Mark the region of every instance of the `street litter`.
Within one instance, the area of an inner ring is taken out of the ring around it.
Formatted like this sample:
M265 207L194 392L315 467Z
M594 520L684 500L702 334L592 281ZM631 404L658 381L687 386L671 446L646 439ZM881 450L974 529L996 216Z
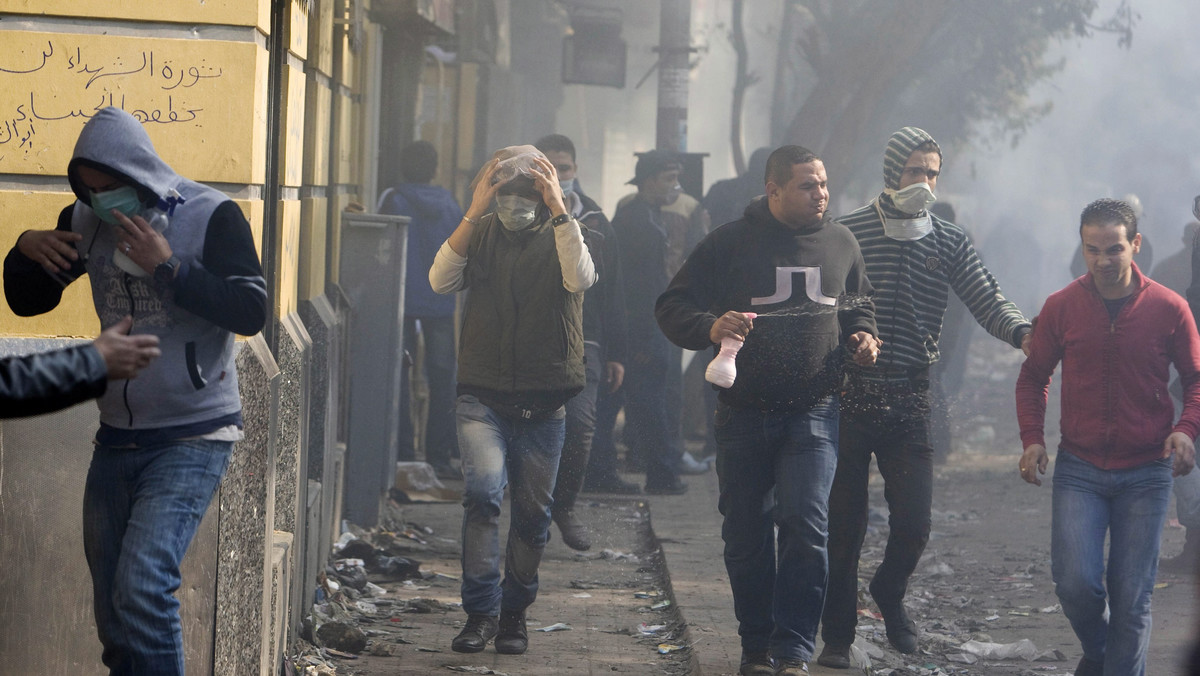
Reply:
M445 665L445 668L451 671L463 673L481 674L495 676L508 676L508 673L497 671L489 667L483 666L471 666Z
M948 661L962 663L972 665L978 662L979 658L975 655L970 653L953 653L947 654L946 658Z
M924 568L922 572L931 577L948 577L953 576L955 572L952 567L945 563L940 561L936 561L931 563Z
M1056 613L1061 611L1061 604L1055 604L1050 606L1044 607L1039 610L1040 613L1047 614L1052 613Z
M671 601L668 599L652 605L650 607L651 610L660 610L665 608L671 605Z
M994 621L1000 619L1000 615L994 613L984 618L987 621Z
M592 598L592 595L587 593L580 593L576 594L573 594L572 597L573 598L583 599Z
M457 491L448 488L439 481L432 466L424 462L397 462L394 484L391 493L400 502L455 502L461 499L461 494Z
M610 549L603 549L598 553L598 558L606 560L627 560L635 562L639 560L636 555L622 552Z
M534 631L547 632L568 631L572 629L572 627L564 623L559 622L554 624L539 628Z
M982 642L974 640L968 641L959 646L959 650L987 659L1022 659L1026 661L1033 661L1038 654L1037 646L1030 639L1022 639L1016 642L1005 644Z
M657 646L657 652L661 654L666 654L680 650L684 649L684 646L662 643Z
M643 623L638 626L638 632L644 636L653 636L667 629L667 625L663 624L655 625L648 625Z
M635 592L634 595L635 598L655 598L659 596L660 592L656 590L652 590L654 591Z

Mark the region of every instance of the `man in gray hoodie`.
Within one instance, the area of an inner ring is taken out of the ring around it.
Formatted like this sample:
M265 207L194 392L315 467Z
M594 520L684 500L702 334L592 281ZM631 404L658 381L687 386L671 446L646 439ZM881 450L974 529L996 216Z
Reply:
M132 315L131 334L157 335L162 356L135 379L111 382L99 400L100 422L84 493L83 518L84 548L93 582L94 608L103 661L113 675L183 674L182 636L175 590L181 585L179 565L227 467L234 442L242 438L241 406L234 362L234 333L253 335L263 328L267 315L267 291L249 225L236 204L219 191L179 176L158 157L142 124L127 112L111 107L99 111L82 129L66 174L77 200L60 211L55 229L22 232L4 263L5 295L17 316L39 315L59 305L64 287L86 273L101 326L107 328Z

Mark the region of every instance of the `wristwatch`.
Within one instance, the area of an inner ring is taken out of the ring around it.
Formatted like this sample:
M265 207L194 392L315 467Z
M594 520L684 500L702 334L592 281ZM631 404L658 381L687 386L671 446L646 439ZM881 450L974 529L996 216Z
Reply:
M181 264L180 259L173 255L169 259L157 265L154 270L153 274L155 281L165 284L170 283L175 278L177 271Z
M550 224L555 227L566 223L572 220L572 216L568 213L564 212L564 213L551 219Z

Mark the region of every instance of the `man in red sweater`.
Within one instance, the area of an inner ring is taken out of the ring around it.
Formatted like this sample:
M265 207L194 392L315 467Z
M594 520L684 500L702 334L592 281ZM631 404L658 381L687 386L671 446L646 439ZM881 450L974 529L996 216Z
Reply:
M1029 354L1017 382L1016 401L1024 452L1018 465L1024 481L1040 486L1048 463L1043 430L1048 384L1056 365L1063 362L1061 438L1053 478L1051 571L1064 612L1083 647L1075 675L1144 674L1151 627L1150 607L1162 530L1174 476L1187 474L1194 465L1194 440L1200 429L1200 342L1194 320L1183 298L1144 276L1132 260L1141 243L1136 216L1126 202L1103 198L1088 205L1081 214L1080 232L1088 273L1049 297L1036 323ZM1170 363L1179 371L1185 391L1183 411L1177 423L1167 387ZM1106 568L1104 557L1106 532L1112 539Z

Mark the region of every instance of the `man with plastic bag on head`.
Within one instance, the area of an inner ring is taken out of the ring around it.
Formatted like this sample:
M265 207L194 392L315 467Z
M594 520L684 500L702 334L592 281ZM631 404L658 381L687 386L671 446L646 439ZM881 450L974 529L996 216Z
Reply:
M432 288L441 294L467 289L459 351L456 417L464 480L462 605L469 618L451 646L457 652L480 653L494 637L497 653L522 655L529 645L524 613L537 596L539 563L547 541L554 484L565 433L565 403L585 386L582 323L583 294L597 278L579 223L567 211L554 165L532 145L504 147L483 167L473 183L473 198L461 222L440 249L428 274ZM506 484L511 497L512 516L505 551L503 580L500 574L499 517Z

